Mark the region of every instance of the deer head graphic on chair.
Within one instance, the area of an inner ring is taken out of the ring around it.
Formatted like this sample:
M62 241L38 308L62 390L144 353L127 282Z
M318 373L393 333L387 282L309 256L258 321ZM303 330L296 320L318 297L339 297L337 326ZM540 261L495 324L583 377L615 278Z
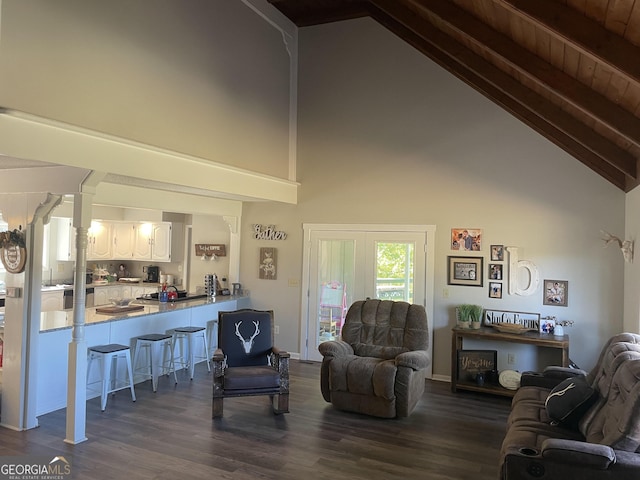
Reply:
M244 350L247 355L250 353L254 343L254 340L260 332L259 325L259 321L252 321L255 327L255 331L249 339L246 341L239 331L239 327L242 323L242 321L235 323L235 332L237 336L240 340L243 346Z

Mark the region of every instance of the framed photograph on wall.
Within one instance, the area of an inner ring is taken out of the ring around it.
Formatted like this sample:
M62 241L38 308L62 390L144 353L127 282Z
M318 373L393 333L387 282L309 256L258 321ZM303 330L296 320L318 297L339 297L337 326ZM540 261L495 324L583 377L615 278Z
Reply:
M277 249L272 247L264 247L260 249L259 277L260 279L273 280L277 280Z
M502 283L500 282L489 282L489 297L492 298L502 298Z
M451 231L451 250L466 251L480 251L482 242L482 230L473 228L453 228Z
M489 264L488 275L489 275L489 279L494 280L502 280L503 278L503 265L501 264Z
M545 279L543 285L543 305L568 306L568 281L550 280Z
M483 286L483 257L468 257L448 256L448 284L451 285L476 286Z
M504 246L502 245L491 245L490 248L491 255L490 257L491 261L503 261L504 259Z

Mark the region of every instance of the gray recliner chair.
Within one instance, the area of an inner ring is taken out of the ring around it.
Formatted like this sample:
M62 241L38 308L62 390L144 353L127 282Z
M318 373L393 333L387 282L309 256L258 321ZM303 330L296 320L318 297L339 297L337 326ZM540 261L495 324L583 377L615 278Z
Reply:
M429 342L427 316L424 307L420 305L382 300L355 301L348 310L342 332L342 339L337 341L327 341L320 344L318 348L323 357L321 369L321 389L324 399L338 409L386 418L409 416L424 392L426 367L430 364L427 350Z

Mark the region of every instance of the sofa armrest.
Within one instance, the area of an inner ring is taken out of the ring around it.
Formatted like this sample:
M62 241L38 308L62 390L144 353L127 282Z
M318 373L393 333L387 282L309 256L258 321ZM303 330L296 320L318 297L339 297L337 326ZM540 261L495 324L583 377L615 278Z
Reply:
M420 351L411 351L402 353L396 356L395 361L396 366L402 366L411 368L414 370L419 370L427 368L429 364L429 357L426 351L418 350Z
M550 378L559 378L563 380L570 377L581 376L586 376L587 372L581 369L575 368L564 367L556 366L547 366L543 371L543 375Z
M319 344L318 349L321 354L325 357L340 357L354 354L354 351L350 344L341 340L336 340L334 341L326 341Z
M541 455L543 459L563 463L569 463L597 469L605 470L616 461L616 455L613 449L609 446L584 442L580 441L560 439L547 439L542 444Z
M552 366L553 367L548 367L542 372L523 372L521 379L520 386L532 386L545 388L549 389L553 388L565 379L574 377L585 376L586 372L580 369L576 369Z

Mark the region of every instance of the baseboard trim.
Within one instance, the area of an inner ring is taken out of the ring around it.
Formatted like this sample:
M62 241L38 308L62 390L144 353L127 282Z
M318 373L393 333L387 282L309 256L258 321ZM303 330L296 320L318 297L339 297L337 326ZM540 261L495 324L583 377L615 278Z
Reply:
M444 382L451 383L451 378L450 376L434 374L431 379L435 381L439 381Z

